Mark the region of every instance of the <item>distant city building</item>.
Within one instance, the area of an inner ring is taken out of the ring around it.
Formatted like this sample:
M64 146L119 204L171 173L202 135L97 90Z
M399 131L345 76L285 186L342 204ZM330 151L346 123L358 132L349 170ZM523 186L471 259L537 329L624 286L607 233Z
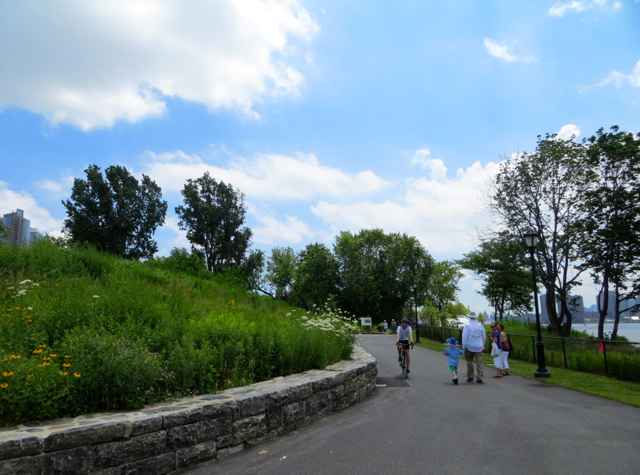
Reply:
M546 294L543 294L539 296L540 305L539 309L540 315L540 322L543 323L548 323L549 319L546 301Z
M9 231L9 235L6 242L20 246L27 246L33 243L35 240L43 237L41 233L36 229L30 227L31 222L24 217L24 210L18 209L3 216L2 221L5 226Z
M616 299L615 292L610 291L608 297L607 318L613 319L615 315L615 311ZM600 306L603 307L605 302L604 301L604 296L602 291L598 295L597 302L599 302Z
M568 307L571 312L573 321L581 323L584 322L585 313L583 297L579 295L575 296L568 295L567 300L568 298ZM549 317L546 302L546 294L542 294L539 299L540 301L540 317L541 323L549 323ZM559 314L561 305L559 301L556 301L556 310Z

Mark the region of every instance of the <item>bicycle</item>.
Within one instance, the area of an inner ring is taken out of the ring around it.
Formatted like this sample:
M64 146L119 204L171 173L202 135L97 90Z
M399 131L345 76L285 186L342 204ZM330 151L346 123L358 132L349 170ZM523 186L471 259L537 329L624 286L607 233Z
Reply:
M406 360L409 348L410 345L412 350L414 345L412 341L412 343L402 344L403 348L400 365L402 370L402 376L406 379L408 379L409 369L406 364Z

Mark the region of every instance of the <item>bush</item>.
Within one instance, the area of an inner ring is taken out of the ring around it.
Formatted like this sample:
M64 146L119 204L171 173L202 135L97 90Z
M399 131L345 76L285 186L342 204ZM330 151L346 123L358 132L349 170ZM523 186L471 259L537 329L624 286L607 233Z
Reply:
M232 277L214 276L200 269L196 256L179 253L168 263L158 260L141 263L108 256L91 249L62 249L43 239L28 249L0 245L0 304L3 308L0 320L0 368L5 376L0 376L0 425L8 425L92 412L140 408L145 404L224 389L325 366L351 356L354 339L351 318L330 309L314 312L301 312L273 299L246 292ZM54 355L43 361L40 347Z

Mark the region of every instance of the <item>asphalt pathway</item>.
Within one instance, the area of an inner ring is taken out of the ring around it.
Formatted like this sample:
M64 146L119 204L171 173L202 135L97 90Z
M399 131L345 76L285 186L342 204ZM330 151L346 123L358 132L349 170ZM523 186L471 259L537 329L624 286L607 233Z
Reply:
M357 341L378 360L379 382L388 383L365 401L303 429L219 461L214 461L185 472L192 475L229 474L297 475L306 474L418 474L435 473L468 475L491 474L640 474L640 409L516 376L494 379L495 370L485 367L485 384L465 383L466 363L461 361L460 385L453 386L446 357L438 352L416 347L412 353L411 373L407 385L401 380L393 336L363 335Z

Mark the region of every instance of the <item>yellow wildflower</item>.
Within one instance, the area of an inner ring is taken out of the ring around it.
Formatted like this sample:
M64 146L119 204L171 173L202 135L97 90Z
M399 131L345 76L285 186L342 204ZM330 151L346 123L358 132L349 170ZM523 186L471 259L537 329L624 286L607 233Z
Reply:
M32 352L35 354L42 353L42 350L41 349L37 349Z
M2 358L0 361L4 362L9 360L7 359L9 358Z
M53 357L57 357L57 354L51 354L48 356Z
M0 383L0 388L7 388L8 386L8 384L6 383L2 383L1 385Z
M5 371L7 372L3 372L3 376L10 376L14 374L14 373L10 371Z
M79 377L77 378L81 377L81 373L75 373L73 374L75 377Z
M47 356L43 357L43 360L50 360L50 357L45 357Z
M65 355L65 358L69 358L72 356L70 355Z
M65 363L64 362L63 367L69 367L72 365L69 363Z
M39 363L39 367L43 367L51 364L48 362L44 362L40 364Z
M27 322L32 322L33 320L32 319L28 319Z
M12 360L19 359L21 358L21 356L16 354L13 354L11 357Z
M68 375L68 372L64 371L66 372L61 371L58 373L65 376Z
M44 344L39 345L40 348L44 348L48 345Z
M34 375L35 374L32 374L28 375L26 379L27 381L31 381L33 379Z

